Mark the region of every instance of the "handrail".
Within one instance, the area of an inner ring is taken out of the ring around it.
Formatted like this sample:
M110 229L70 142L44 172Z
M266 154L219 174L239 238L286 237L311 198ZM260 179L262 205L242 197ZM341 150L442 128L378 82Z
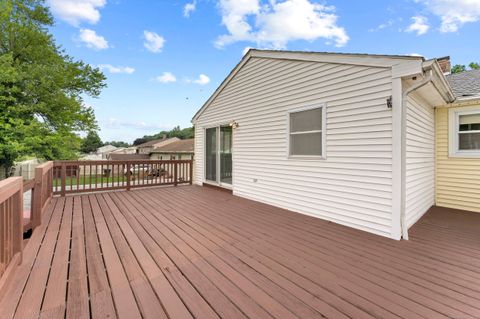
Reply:
M21 177L12 177L0 182L0 277L5 273L11 271L11 268L16 266L22 260L23 242L23 182Z
M180 184L192 184L193 180L193 160L84 160L82 161L74 160L68 161L55 161L53 164L53 194L64 196L67 194L113 190L128 190L141 187L171 185L176 186Z
M53 169L54 165L52 161L50 161L35 167L35 184L32 195L31 222L32 228L38 227L41 223L42 215L47 206L50 202L53 195Z

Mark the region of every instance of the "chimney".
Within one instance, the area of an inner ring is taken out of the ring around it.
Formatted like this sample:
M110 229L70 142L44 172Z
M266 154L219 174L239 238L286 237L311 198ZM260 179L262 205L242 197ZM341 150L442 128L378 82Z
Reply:
M444 56L446 57L437 58L437 60L439 64L444 75L447 75L451 73L451 65L450 56Z

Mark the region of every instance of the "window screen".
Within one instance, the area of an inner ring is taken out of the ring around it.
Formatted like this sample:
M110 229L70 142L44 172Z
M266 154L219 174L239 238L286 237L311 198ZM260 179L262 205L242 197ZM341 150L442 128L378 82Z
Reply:
M290 113L290 137L289 135L290 143L290 155L309 156L322 156L323 152L322 137L322 126L323 122L322 115L322 107L308 110Z
M459 150L480 150L480 113L474 114L459 115L459 128L458 132L459 144Z

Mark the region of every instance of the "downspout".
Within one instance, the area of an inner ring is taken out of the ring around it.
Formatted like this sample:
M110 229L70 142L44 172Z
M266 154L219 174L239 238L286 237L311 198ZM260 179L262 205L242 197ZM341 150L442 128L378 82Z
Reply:
M401 222L402 238L408 241L408 227L406 221L406 214L405 210L406 206L406 144L407 110L407 106L408 98L409 94L417 90L431 82L433 83L432 79L433 77L433 71L431 67L424 71L429 71L428 75L420 82L415 84L404 91L402 95L402 104L401 127L401 170L401 207L400 211L401 217Z

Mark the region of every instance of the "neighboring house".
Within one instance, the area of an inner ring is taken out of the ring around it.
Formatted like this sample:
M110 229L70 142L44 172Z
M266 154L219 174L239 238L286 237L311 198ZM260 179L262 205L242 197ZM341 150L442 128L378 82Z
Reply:
M146 160L150 159L150 158L148 154L124 154L110 153L107 158L109 160L123 160L121 161L130 160Z
M159 147L153 149L150 154L150 158L156 160L189 160L193 159L194 155L194 139L188 139L176 141L166 145Z
M138 155L139 154L150 154L153 149L156 148L163 146L176 141L179 141L180 139L176 137L172 138L168 138L164 137L165 138L149 141L147 142L136 146Z
M92 153L94 154L86 154L80 157L79 159L82 160L92 160L92 161L96 160L100 160L105 159L102 154L96 154Z
M35 158L33 159L25 160L20 162L16 162L15 164L14 171L14 176L22 176L24 180L29 180L35 178L35 169L37 166L41 164L39 160Z
M473 70L456 74L448 75L447 79L456 97L455 103L440 106L436 108L436 204L440 206L480 212L480 70Z
M111 145L104 145L104 146L97 148L97 150L95 153L102 156L102 158L107 158L107 155L114 151L115 151L119 148L118 147Z
M104 146L97 148L97 150L96 151L89 154L85 154L79 159L83 160L103 160L107 159L109 153L114 152L114 151L118 150L118 148L112 145L104 145Z
M121 147L109 153L112 154L136 154L137 148L135 147Z
M250 50L193 118L195 129L195 184L210 184L231 189L233 194L274 205L394 239L408 238L408 229L434 204L479 211L480 205L480 169L479 122L480 107L478 101L464 101L453 92L442 70L438 60L425 61L422 57ZM459 137L463 150L449 155L444 151L449 142L451 149ZM452 141L446 141L447 122L449 115L451 123L450 134ZM444 57L440 62L446 69L448 64ZM453 86L457 76L448 76ZM435 154L437 142L437 161Z

